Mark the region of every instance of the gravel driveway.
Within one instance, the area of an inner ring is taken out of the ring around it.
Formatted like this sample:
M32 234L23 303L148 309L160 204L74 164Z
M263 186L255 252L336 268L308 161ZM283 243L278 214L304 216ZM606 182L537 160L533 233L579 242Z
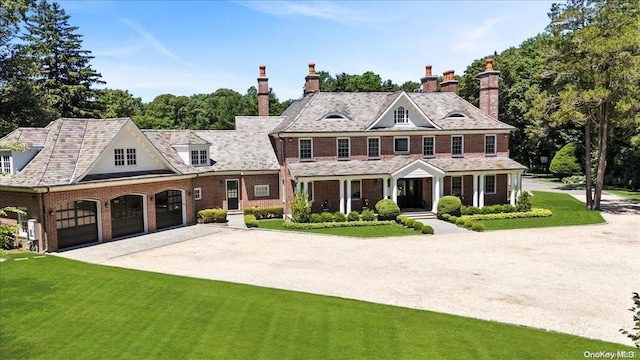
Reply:
M600 225L511 230L477 233L370 239L360 239L308 234L296 234L254 229L217 228L214 233L196 238L136 252L112 256L84 258L81 251L67 251L58 255L107 265L328 295L429 310L528 326L620 343L631 344L618 330L622 327L629 329L634 325L630 311L632 291L640 291L640 218L637 214L604 214L607 224Z

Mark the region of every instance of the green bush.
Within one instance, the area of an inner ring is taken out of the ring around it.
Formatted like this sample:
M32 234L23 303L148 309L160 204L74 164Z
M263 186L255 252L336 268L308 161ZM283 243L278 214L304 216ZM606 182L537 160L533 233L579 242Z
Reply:
M429 225L424 225L424 226L421 231L423 235L424 234L434 234L434 229Z
M309 222L309 215L310 217L312 203L308 199L307 193L302 191L297 191L295 197L291 204L292 214L293 221L300 223L305 223Z
M319 223L323 222L321 215L318 213L311 213L309 217L309 223Z
M464 226L466 222L466 219L462 217L461 217L456 220L456 225L460 226Z
M451 216L451 214L443 214L441 217L442 220L449 221L449 220Z
M486 229L485 228L483 224L479 223L473 223L473 228L472 226L473 231L482 232Z
M417 221L413 219L409 219L406 226L409 228L414 228L414 225Z
M559 178L562 178L581 173L581 167L577 157L576 156L576 143L569 143L559 150L555 155L551 161L549 169L550 172Z
M393 200L387 199L382 199L376 203L375 208L378 215L378 220L393 220L400 214L400 210L397 204Z
M585 175L575 175L567 177L561 179L561 180L563 184L572 185L584 185L586 181L586 179Z
M402 220L407 218L405 217L407 216L402 215L398 215L396 218L396 223L401 224L402 224Z
M458 219L470 220L474 221L491 220L511 219L518 218L522 218L545 217L552 216L551 210L539 208L535 208L530 211L524 212L498 213L490 214L484 214L470 215L464 216Z
M354 211L351 211L347 216L347 220L351 222L352 221L358 221L360 220L360 216L358 212Z
M531 209L531 202L530 197L533 195L527 191L522 191L517 200L516 209L517 211L522 212L530 211Z
M464 227L468 229L472 229L474 223L470 220L466 220L464 223Z
M444 196L438 201L437 208L437 212L440 219L443 214L448 214L458 216L462 215L460 212L462 204L461 201L457 196Z
M472 206L465 206L463 205L460 210L461 211L461 215L471 215L475 214L483 212L482 211L482 209Z
M346 215L338 211L333 214L334 220L337 222L346 222L347 220L347 219Z
M418 231L421 231L423 229L424 225L422 222L417 221L413 224L413 228Z
M372 226L378 226L394 224L396 223L393 221L363 221L341 222L315 223L298 223L290 221L286 221L283 225L284 228L291 229L311 229L332 228L349 227Z
M259 225L258 221L254 215L244 215L244 219L245 225L249 228L255 228L259 227Z
M0 224L0 248L5 250L9 250L15 248L16 236L16 232L18 228L18 225L6 224Z
M411 219L407 217L403 217L401 220L401 224L404 226L408 226L409 223Z
M198 211L197 216L199 223L227 223L227 210L223 209L205 209Z
M372 210L366 209L368 210L363 210L361 216L363 221L374 221L376 216L373 210Z
M262 219L275 218L282 218L283 214L283 206L263 207L259 207L255 206L257 207L252 207L244 209L244 215L254 215L258 220Z
M322 222L332 222L334 221L334 217L332 213L328 212L322 212L321 214L321 218Z
M454 224L458 223L457 222L458 217L456 216L450 216L449 221L450 222Z

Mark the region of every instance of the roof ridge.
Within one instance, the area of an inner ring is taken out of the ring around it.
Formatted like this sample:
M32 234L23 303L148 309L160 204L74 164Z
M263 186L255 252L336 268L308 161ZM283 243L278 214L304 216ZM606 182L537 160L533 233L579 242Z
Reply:
M78 153L78 157L75 162L74 170L71 177L69 180L70 184L74 182L76 175L80 158L81 158L84 147L85 142L87 133L87 129L89 125L89 121L84 124L85 128L84 131L81 145Z
M312 94L310 95L312 96L308 96L309 99L298 112L298 113L294 119L283 129L280 131L286 131L290 127L298 120L300 116L309 105L316 99L316 95L320 93L321 92L317 92ZM305 98L301 99L304 101Z
M47 127L55 122L58 128L58 131L54 133L55 137L53 141L53 145L49 148L49 155L48 157L50 158L57 143L59 136L60 130L62 125L56 120L48 125ZM50 163L51 162L47 161L44 169L41 174L41 176L37 184L41 184L47 172ZM45 149L46 147L46 143L47 141L45 139ZM47 139L49 136L49 134L47 134Z

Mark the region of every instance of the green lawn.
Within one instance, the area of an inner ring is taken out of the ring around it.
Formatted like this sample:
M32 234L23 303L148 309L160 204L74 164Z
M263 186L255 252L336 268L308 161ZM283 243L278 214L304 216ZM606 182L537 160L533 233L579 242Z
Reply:
M596 224L605 222L599 211L587 211L584 204L569 194L549 192L534 191L532 199L532 207L536 208L545 208L551 210L554 214L550 217L514 219L478 221L485 226L486 230L494 230L524 228L560 226L573 225Z
M334 358L345 359L581 359L584 351L629 351L633 348L578 337L436 313L323 296L153 273L89 264L51 256L37 258L24 254L1 255L8 260L0 263L0 357L4 359L30 358L37 359L326 359ZM20 261L13 260L26 255L30 258Z
M604 192L619 196L620 197L625 199L636 203L640 203L640 191L636 191L628 189L613 187L605 186Z
M259 220L259 228L289 231L345 236L365 238L378 237L417 235L422 235L421 233L415 230L406 228L402 226L393 224L389 225L376 226L354 227L315 229L307 229L303 230L299 229L287 229L283 227L284 220L280 219L276 219L272 220Z

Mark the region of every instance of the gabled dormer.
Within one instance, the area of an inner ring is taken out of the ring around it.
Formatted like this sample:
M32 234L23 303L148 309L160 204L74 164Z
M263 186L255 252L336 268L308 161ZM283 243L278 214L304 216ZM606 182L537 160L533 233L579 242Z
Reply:
M385 104L375 119L373 119L367 129L368 130L376 128L394 129L419 128L425 128L440 129L404 91L389 96L395 96L388 106Z
M0 176L8 176L16 174L22 170L29 162L43 147L30 147L19 142L12 142L4 145L0 145Z
M203 139L190 131L178 131L172 132L171 139L171 147L175 149L177 153L184 163L193 167L210 166L211 164L210 149L211 143Z

